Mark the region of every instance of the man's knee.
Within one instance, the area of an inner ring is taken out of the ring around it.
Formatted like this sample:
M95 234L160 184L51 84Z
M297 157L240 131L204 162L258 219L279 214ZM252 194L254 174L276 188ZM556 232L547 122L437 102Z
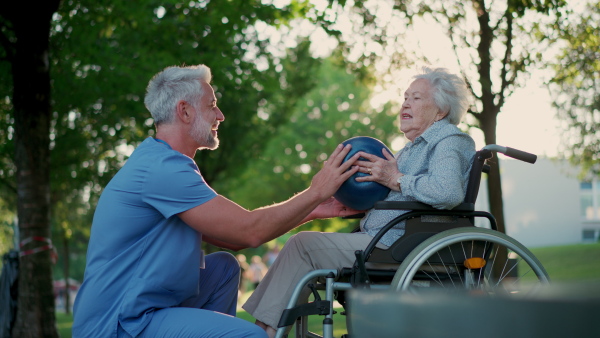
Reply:
M220 263L226 266L234 271L237 271L239 274L240 266L239 262L237 259L234 255L228 252L221 251L219 252L214 253L215 256L216 254Z
M256 325L252 325L254 326L250 331L248 337L266 338L268 336L265 330Z
M211 254L209 255L213 256L213 254L216 258L225 264L231 265L239 267L239 263L235 256L232 254L228 252L223 251L219 251Z

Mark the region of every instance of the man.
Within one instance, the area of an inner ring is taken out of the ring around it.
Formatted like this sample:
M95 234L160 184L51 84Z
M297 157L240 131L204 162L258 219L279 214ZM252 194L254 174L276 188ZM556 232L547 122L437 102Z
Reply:
M352 165L358 155L342 162L350 148L338 146L312 180L310 187L284 202L250 211L219 195L204 182L199 169L192 159L198 149L216 149L219 143L218 128L224 117L218 107L214 91L210 85L211 73L208 67L199 65L188 67L168 67L153 77L148 86L145 103L156 124L156 138L149 137L134 151L127 162L106 187L98 203L92 226L84 280L75 303L73 337L265 337L265 332L254 324L235 318L240 268L236 259L230 253L218 252L204 257L201 250L202 241L233 250L258 246L287 232L298 225L314 219L349 215L357 212L345 208L331 197L343 182L359 169Z

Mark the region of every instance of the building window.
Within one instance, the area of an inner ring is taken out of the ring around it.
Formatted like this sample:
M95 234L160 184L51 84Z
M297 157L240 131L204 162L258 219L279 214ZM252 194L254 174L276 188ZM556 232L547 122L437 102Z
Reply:
M585 242L596 242L598 239L598 230L587 229L586 231L585 228L582 232L582 240Z
M600 180L594 179L592 181L582 182L580 184L580 196L581 216L583 220L600 220Z

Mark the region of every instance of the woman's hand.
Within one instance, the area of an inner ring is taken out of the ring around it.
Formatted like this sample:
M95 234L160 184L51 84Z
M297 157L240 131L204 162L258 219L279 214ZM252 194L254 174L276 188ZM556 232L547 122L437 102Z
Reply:
M359 167L359 172L366 173L366 176L360 176L356 178L356 181L363 182L373 181L381 184L393 190L398 191L400 190L397 180L403 175L397 168L397 162L393 155L385 149L382 149L382 153L385 157L385 159L375 155L363 152L362 151L357 153L361 157L367 159L368 161L357 160L354 164Z

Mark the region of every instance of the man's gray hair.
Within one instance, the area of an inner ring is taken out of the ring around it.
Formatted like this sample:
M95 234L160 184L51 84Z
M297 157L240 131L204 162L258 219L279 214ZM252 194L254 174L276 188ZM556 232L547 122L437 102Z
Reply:
M166 68L154 76L150 81L147 87L144 102L146 107L151 114L156 125L163 123L171 123L174 119L177 102L184 100L193 105L196 106L203 94L201 80L210 83L212 76L210 70L206 65L197 65L184 67L172 66Z
M413 79L424 79L428 81L433 89L433 96L435 104L444 112L448 113L447 117L450 123L457 125L461 122L470 105L471 94L467 87L465 80L461 77L451 73L446 68L433 68L423 67L422 74L415 75Z

